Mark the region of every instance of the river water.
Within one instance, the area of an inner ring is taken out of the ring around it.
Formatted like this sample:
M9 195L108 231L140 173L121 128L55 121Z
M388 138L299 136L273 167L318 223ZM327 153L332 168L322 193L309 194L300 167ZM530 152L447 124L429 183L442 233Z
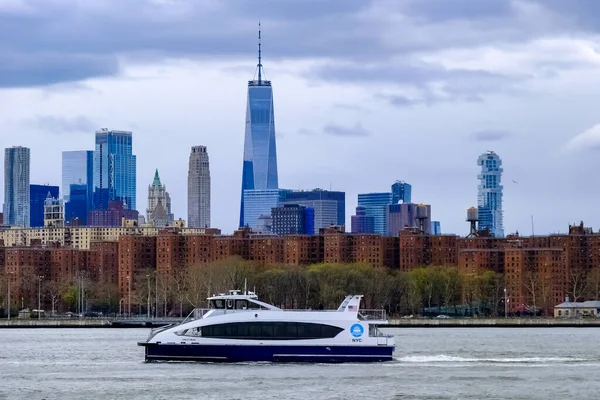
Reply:
M600 399L600 328L408 328L391 329L397 340L395 361L381 364L283 364L261 363L228 364L176 363L143 363L143 349L135 343L146 338L148 329L0 329L0 399L260 399L545 399Z

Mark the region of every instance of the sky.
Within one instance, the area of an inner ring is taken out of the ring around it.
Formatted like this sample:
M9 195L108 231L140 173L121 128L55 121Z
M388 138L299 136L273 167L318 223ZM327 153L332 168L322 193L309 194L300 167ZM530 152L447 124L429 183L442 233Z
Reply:
M229 234L238 226L247 82L255 77L258 21L262 24L264 72L273 83L280 187L294 189L329 188L346 191L347 227L359 193L388 191L396 179L412 184L413 202L432 204L432 219L440 221L443 233L467 234L466 210L477 202L478 155L493 149L503 160L505 233L532 234L532 216L536 235L567 231L570 222L599 228L600 104L600 0L285 0L93 0L0 0L0 138L3 148L18 145L31 147L31 183L61 184L61 151L93 149L95 129L133 130L134 152L137 156L137 200L139 212L145 213L148 189L156 167L171 196L175 217L187 218L187 168L191 145L207 145L210 158L212 185L212 225Z

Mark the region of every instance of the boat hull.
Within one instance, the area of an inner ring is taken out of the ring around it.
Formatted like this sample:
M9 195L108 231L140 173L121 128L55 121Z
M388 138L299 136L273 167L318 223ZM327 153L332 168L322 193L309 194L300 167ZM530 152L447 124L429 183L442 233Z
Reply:
M145 361L178 361L262 362L310 362L331 363L354 362L380 362L392 360L393 346L325 346L305 345L301 346L287 345L214 345L188 344L160 344L143 342L138 344L145 347Z

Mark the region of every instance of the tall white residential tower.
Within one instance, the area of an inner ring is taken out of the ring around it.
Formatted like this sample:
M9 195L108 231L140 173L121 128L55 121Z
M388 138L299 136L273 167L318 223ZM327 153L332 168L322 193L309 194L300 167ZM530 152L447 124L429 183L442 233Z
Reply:
M211 225L210 217L211 197L210 190L211 185L210 178L209 158L206 146L192 146L189 159L188 182L188 227L209 228Z

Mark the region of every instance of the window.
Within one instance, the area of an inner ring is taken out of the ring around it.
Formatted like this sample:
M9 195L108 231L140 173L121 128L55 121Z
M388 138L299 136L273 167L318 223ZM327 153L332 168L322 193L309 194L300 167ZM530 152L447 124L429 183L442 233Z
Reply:
M244 322L240 323L233 323L204 326L201 331L203 337L256 340L294 340L309 339L332 338L338 335L343 329L335 326L311 323L281 322Z

